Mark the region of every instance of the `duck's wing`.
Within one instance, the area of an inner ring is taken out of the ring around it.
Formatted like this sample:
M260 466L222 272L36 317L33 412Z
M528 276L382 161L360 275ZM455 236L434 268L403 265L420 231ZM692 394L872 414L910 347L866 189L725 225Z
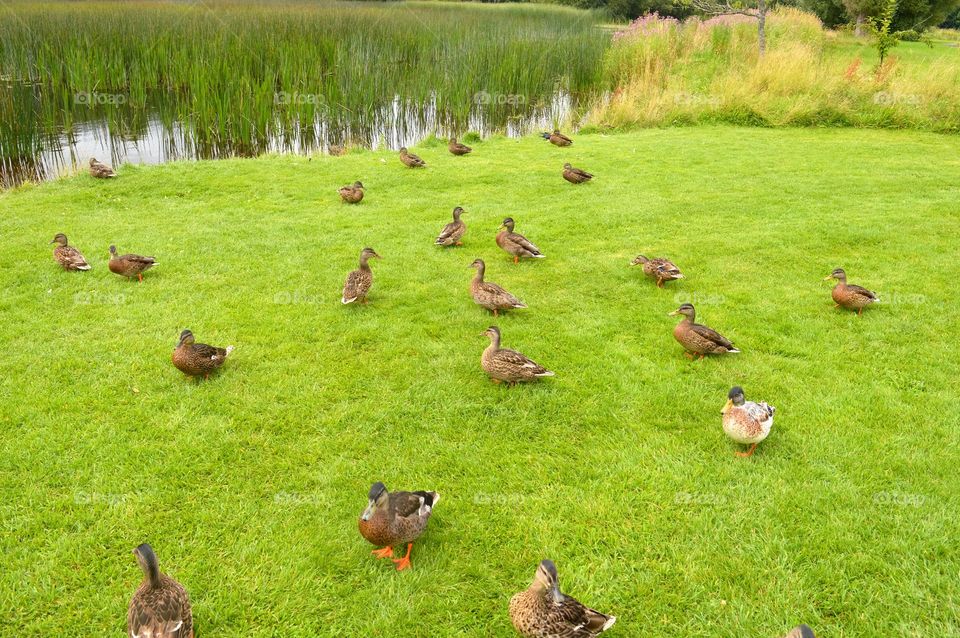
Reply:
M526 368L536 375L544 375L550 372L549 370L520 353L509 349L500 349L493 355L498 361L509 366L519 368Z
M699 324L692 324L691 329L702 337L716 344L729 349L734 348L733 343L716 331L706 326Z
M206 344L198 343L194 343L192 347L193 352L198 356L205 359L215 360L216 359L224 359L228 354L228 349L216 347Z
M540 254L540 250L535 245L522 235L515 233L509 233L508 237L510 241L512 241L526 250L534 254Z
M477 285L480 293L503 302L508 303L516 307L527 307L520 300L497 284L490 282L484 282Z
M128 634L130 638L188 638L188 634L181 632L185 628L185 619L190 617L189 600L185 591L179 584L174 582L159 589L151 589L148 596L138 591L131 601L128 611Z
M847 284L847 290L857 295L862 296L871 300L877 300L878 298L876 293L858 285Z
M404 518L412 516L421 516L431 510L436 498L436 493L427 491L416 491L412 492L404 491L390 492L390 507L396 516Z
M617 619L587 607L571 597L565 596L562 601L554 605L552 611L557 621L556 628L559 632L554 635L564 638L591 638L610 628Z
M435 243L441 244L450 239L454 234L459 227L459 224L456 222L451 222L446 224L437 238Z

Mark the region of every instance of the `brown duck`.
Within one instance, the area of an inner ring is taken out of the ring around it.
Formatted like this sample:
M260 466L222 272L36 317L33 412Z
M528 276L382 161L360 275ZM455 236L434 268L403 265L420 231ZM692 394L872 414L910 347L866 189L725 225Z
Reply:
M196 342L193 333L189 330L184 330L181 334L177 345L172 353L172 362L178 369L190 376L202 376L209 378L210 373L221 367L234 348L232 345L225 348L216 347Z
M134 254L117 255L117 250L115 245L109 246L110 258L108 264L110 271L116 274L130 278L137 277L141 283L143 279L142 273L157 264L154 257L145 256Z
M823 280L836 279L837 283L832 290L832 297L835 303L835 307L842 307L856 311L859 316L864 308L880 301L876 293L858 285L848 284L845 271L841 268L837 268Z
M370 489L368 496L368 505L359 519L359 531L364 538L374 545L385 547L370 552L378 558L391 558L399 571L411 568L410 556L413 544L426 529L433 509L439 501L439 494L433 491L397 492L389 493L382 482L376 482ZM393 558L393 546L407 544L406 554L400 559Z
M555 376L553 372L536 363L521 353L500 347L501 337L499 327L491 326L483 334L490 338L490 344L483 352L481 358L481 366L494 383L507 382L510 386L520 382L532 381L538 378Z
M449 142L448 147L449 152L455 155L459 156L463 156L469 154L473 149L466 145L458 142L456 138L452 137Z
M144 543L133 550L144 576L143 582L136 591L129 605L127 617L128 636L132 638L190 638L194 637L191 606L188 594L182 585L172 578L160 572L156 555L149 544Z
M64 270L75 271L87 271L91 268L81 253L75 247L68 245L67 237L62 233L58 233L50 243L57 245L53 252L53 257L61 266Z
M611 628L616 623L616 617L604 614L585 606L573 598L562 593L559 588L557 569L551 560L543 560L538 567L532 584L525 590L514 595L509 602L509 612L512 623L523 638L592 638Z
M563 169L563 178L567 181L574 184L580 184L591 180L594 176L591 174L578 168L573 167L570 163L565 163Z
M426 163L418 156L408 152L407 147L401 147L399 156L402 163L411 168L426 167Z
M495 318L501 310L528 308L525 304L497 284L484 281L485 265L483 259L477 259L469 266L478 270L471 282L470 290L474 301L479 305L493 312Z
M350 185L341 187L338 192L342 200L347 203L355 204L360 202L364 196L364 186L359 180Z
M342 296L342 304L351 304L359 299L363 304L367 304L367 295L372 285L373 279L372 271L368 262L370 258L382 259L373 248L367 247L362 250L360 256L358 269L351 271L348 275L344 285Z
M662 258L655 258L649 259L645 256L641 254L636 257L631 263L631 265L641 265L643 273L648 277L656 280L658 288L662 288L665 281L671 281L681 279L684 277L680 270L669 260Z
M453 221L445 225L441 232L435 240L435 244L446 247L453 246L462 246L461 239L465 233L466 229L466 225L461 219L461 215L467 212L458 206L453 209Z
M727 339L709 327L695 323L695 307L689 303L684 303L676 310L668 314L672 316L681 315L685 318L674 328L673 334L676 340L687 350L684 354L692 360L698 354L701 360L708 354L740 353L740 351Z
M504 219L500 227L502 230L496 235L496 242L498 246L506 252L514 257L514 263L517 264L520 257L541 258L545 257L535 245L522 235L514 232L515 224L514 220L509 217Z
M542 132L542 137L558 147L566 147L572 145L573 141L568 137L564 135L556 128L552 133Z
M89 161L89 169L90 175L96 178L103 178L101 179L117 177L113 168L91 157Z
M788 634L787 634L782 638L816 638L812 629L804 623L792 629Z

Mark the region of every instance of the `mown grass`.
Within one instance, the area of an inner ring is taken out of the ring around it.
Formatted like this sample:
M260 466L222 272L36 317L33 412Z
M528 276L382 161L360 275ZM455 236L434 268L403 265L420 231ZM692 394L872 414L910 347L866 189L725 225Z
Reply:
M776 636L802 620L826 636L946 636L960 633L958 612L956 346L960 169L957 138L920 133L703 128L578 137L570 149L557 149L538 138L478 141L473 156L455 159L439 144L418 148L430 168L413 172L384 152L120 167L120 178L105 183L80 175L0 195L2 335L0 453L0 608L7 628L24 635L118 635L140 574L129 550L147 540L192 595L198 636L509 636L508 596L526 585L541 557L555 559L566 591L621 619L610 635L692 637ZM443 495L427 533L414 548L412 573L374 561L355 527L371 482L380 479L393 488L434 488ZM485 257L489 275L531 306L497 320L506 342L557 372L548 382L512 388L492 385L480 371L481 331L494 321L468 298L469 262ZM778 407L774 432L751 459L738 459L720 428L719 411L731 384ZM690 363L672 338L669 311L687 300L744 351L739 356ZM190 327L201 341L238 347L221 374L202 384L185 379L168 361L179 330ZM885 300L859 317L833 309L824 275L838 265ZM365 244L382 253L368 307L341 307L339 287ZM493 243L496 226L508 214L548 257L516 266ZM160 263L139 286L107 272L108 244L157 256ZM689 278L659 291L627 262L638 252L673 257ZM47 241L64 231L94 265L89 273L64 273L53 263ZM468 229L463 249L441 250L431 244L455 204L465 206ZM564 160L596 173L595 182L575 188L559 178ZM357 178L368 187L358 207L340 204L335 188Z

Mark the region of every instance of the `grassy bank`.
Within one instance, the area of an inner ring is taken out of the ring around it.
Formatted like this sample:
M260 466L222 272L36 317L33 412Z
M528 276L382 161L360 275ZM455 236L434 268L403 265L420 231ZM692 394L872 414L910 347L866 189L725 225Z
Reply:
M710 637L773 636L802 620L826 636L946 636L960 632L955 468L957 344L950 331L960 318L955 296L960 171L958 138L918 133L702 127L578 137L570 149L558 149L537 138L484 140L467 158L452 158L441 145L417 149L431 166L422 172L405 169L391 153L360 152L337 158L291 156L120 168L120 178L100 183L84 175L0 195L0 305L5 356L0 361L0 608L6 628L23 635L121 635L127 603L141 576L129 550L146 540L192 595L198 636L512 636L505 606L545 555L555 559L566 591L620 618L610 636ZM424 537L413 549L413 572L399 573L373 559L355 527L370 484L379 478L392 488L433 488L444 496ZM489 274L530 306L497 320L507 344L555 370L557 376L535 386L507 388L491 384L479 369L483 329L494 321L468 298L469 262L485 257ZM731 384L778 407L774 432L751 459L738 459L720 428L719 412ZM693 363L683 358L667 314L683 301L695 302L701 319L733 339L743 354ZM169 364L170 353L183 327L205 342L238 347L221 374L204 383L189 382ZM859 317L833 309L824 275L838 265L885 300ZM364 244L381 253L368 307L341 307L339 288ZM493 242L496 226L508 214L548 257L514 266ZM160 259L142 285L120 279L105 269L110 243ZM688 278L661 291L626 264L639 252L673 257ZM53 263L47 241L64 231L94 266L88 273L64 273ZM468 210L464 248L440 250L431 243L455 204ZM595 182L575 188L559 177L564 160L597 173ZM357 178L369 187L357 208L340 204L335 188Z

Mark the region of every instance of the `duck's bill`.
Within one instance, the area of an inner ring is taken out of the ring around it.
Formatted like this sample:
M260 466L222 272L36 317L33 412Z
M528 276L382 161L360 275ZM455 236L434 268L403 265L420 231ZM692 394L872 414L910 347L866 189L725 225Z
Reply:
M726 414L733 406L732 400L728 399L725 404L721 412L721 414Z
M374 512L375 505L375 501L370 500L367 507L364 511L361 517L362 520L367 521L371 518Z
M832 274L823 278L824 281L829 280L833 278L833 276Z
M666 316L676 316L680 314L677 310L671 312Z

